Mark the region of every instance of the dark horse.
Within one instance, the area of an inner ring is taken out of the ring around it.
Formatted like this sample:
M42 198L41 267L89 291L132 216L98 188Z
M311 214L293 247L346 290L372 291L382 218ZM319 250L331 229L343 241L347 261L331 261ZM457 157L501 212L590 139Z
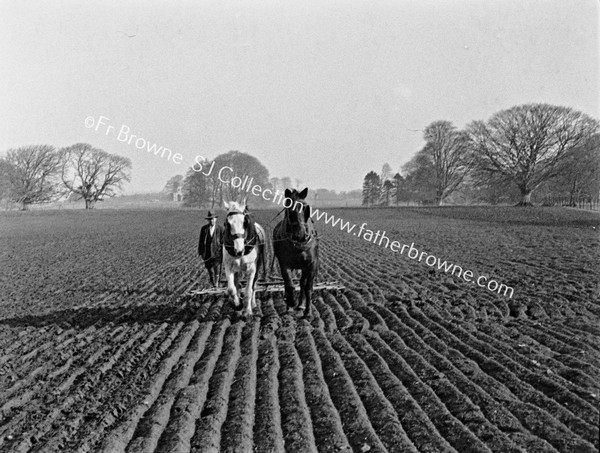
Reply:
M273 233L273 240L274 254L278 261L285 286L285 298L287 306L291 308L295 307L294 298L294 285L292 279L292 270L301 269L299 304L298 308L302 310L305 318L310 314L310 307L313 285L318 273L318 238L310 216L310 206L304 201L308 192L308 187L300 192L296 190L285 189L285 197L292 201L291 205L285 208L285 218L275 226Z

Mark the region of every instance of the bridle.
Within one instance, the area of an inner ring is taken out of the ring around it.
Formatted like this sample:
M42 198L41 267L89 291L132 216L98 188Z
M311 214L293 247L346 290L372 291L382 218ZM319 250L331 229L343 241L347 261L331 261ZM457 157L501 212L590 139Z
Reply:
M293 239L293 235L291 233L286 236L281 240L286 240L290 242L294 248L302 250L310 247L312 241L317 237L314 228L312 228L312 224L308 222L304 223L306 230L305 237L301 240ZM288 212L290 208L285 208L285 215L284 219L285 231L287 234L288 230L288 225L295 225L293 224L301 225L301 222L293 222L290 218ZM303 209L309 208L308 204L303 204ZM312 223L312 219L307 219Z
M243 212L238 210L227 212L225 223L227 235L231 238L231 243L224 238L223 243L226 250L232 257L239 257L235 250L233 242L236 239L244 239L244 252L242 256L245 256L251 253L254 248L257 244L258 235L254 228L249 228L252 222L247 212ZM231 233L229 227L228 218L234 215L244 215L244 233ZM249 240L247 237L247 233L249 229L254 230L254 234Z

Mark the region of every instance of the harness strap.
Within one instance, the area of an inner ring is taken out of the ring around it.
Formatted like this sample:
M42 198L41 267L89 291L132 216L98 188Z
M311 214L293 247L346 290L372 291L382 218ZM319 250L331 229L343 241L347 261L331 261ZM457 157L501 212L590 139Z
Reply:
M300 241L293 239L292 234L288 232L290 227L292 223L289 217L286 209L285 216L283 222L283 229L286 236L276 241L289 241L294 248L301 250L309 248L310 244L314 238L318 238L315 231L313 226L313 222L312 218L308 219L310 221L305 223L308 233L308 234L304 239Z
M253 238L247 239L245 234L237 233L235 234L227 233L233 240L238 239L244 239L244 244L245 248L244 250L243 257L251 253L255 246L256 240L259 235L258 234L255 227L253 227L254 233ZM229 244L223 241L224 246L229 255L233 257L238 257L235 251L233 242ZM248 224L250 225L250 223L254 224L253 220L251 223L249 216L246 213L238 211L232 211L227 214L227 217L238 214L244 215L246 220L248 220Z

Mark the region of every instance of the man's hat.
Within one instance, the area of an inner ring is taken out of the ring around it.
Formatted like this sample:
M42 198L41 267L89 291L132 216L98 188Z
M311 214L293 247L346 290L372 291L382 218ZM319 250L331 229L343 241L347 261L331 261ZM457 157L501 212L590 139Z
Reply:
M214 214L213 212L209 210L206 219L209 220L213 218L218 218L218 215Z

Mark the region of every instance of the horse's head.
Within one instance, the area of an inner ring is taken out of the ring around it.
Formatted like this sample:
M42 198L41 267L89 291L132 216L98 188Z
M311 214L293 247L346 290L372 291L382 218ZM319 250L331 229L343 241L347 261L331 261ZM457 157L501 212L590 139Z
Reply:
M233 240L233 244L234 250L237 256L242 256L245 250L245 241L247 230L250 228L246 200L241 203L235 202L224 202L224 206L228 210L225 222L226 234L230 236Z
M295 189L285 189L284 196L292 201L291 206L285 208L286 216L288 220L288 224L291 228L290 232L293 239L301 241L305 240L309 234L310 207L305 200L308 193L308 187L299 192Z

